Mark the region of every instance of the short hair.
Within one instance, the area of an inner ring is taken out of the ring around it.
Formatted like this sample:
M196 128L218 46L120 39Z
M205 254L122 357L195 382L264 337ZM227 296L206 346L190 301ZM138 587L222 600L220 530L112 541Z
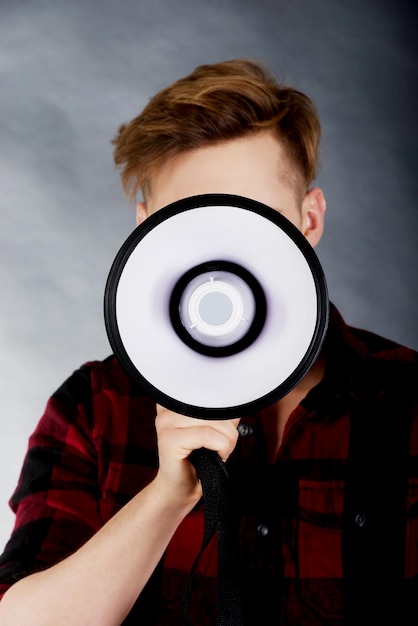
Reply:
M316 176L319 156L320 124L316 107L310 98L296 89L279 83L262 63L245 59L235 59L210 65L200 65L189 75L175 82L155 95L138 116L128 123L122 125L113 141L115 166L120 167L123 187L129 197L134 200L140 189L145 197L149 194L151 178L156 169L172 157L190 150L244 137L263 131L269 131L279 139L284 148L293 172L292 178L300 195L304 194Z

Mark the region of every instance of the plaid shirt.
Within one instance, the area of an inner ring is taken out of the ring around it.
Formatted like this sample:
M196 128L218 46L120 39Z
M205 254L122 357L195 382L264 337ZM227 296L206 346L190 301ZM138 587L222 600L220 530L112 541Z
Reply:
M258 414L241 419L240 438L227 466L231 481L239 542L240 573L245 620L247 625L333 626L390 623L399 625L418 624L418 458L417 359L413 351L365 331L347 327L333 306L325 347L328 365L323 381L310 392L289 418L276 462L267 463L262 426ZM30 442L19 483L10 503L16 515L16 526L0 560L0 593L4 593L10 584L29 573L50 566L77 549L156 475L157 463L154 402L126 375L113 355L102 362L90 362L74 373L52 396ZM181 602L189 573L202 541L204 514L199 504L179 527L155 573L123 624L181 625ZM217 548L215 535L200 559L190 606L190 621L197 626L216 624Z

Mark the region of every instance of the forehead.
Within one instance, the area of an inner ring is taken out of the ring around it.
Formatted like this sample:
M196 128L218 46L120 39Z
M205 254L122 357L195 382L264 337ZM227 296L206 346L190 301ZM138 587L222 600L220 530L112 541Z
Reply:
M206 193L227 193L241 195L267 203L267 199L288 194L295 195L295 175L289 159L280 141L270 133L258 133L258 134L199 148L178 154L164 162L154 173L151 179L148 203L151 210L156 210L169 203L189 196Z

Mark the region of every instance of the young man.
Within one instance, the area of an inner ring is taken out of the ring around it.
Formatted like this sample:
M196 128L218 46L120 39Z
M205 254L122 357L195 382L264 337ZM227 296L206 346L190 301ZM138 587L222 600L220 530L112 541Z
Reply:
M397 625L417 623L418 559L418 417L416 397L416 353L391 341L346 326L334 306L322 353L299 385L272 407L238 420L202 420L178 415L155 404L136 383L130 380L113 355L103 362L90 362L72 375L52 397L30 441L20 480L11 504L16 514L16 527L0 561L3 599L0 605L1 626L146 624L159 626L183 623L181 604L187 578L202 541L201 487L188 456L201 446L217 452L225 462L231 478L239 551L243 612L246 625L274 624L307 625L379 624L384 619ZM323 231L325 202L322 190L312 185L316 173L320 128L315 107L304 94L277 83L261 65L238 60L202 67L155 96L139 116L120 130L115 140L115 164L122 167L123 186L133 198L141 189L144 201L137 204L137 223L171 202L196 194L215 193L237 194L267 204L287 217L315 247ZM217 623L217 554L215 537L200 560L190 607L190 623L203 626ZM171 254L166 250L155 250L156 255Z

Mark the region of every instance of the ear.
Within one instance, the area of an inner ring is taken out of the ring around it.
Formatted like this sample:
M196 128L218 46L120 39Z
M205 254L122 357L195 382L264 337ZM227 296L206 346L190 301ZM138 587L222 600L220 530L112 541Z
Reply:
M148 212L146 204L143 202L138 202L136 205L136 222L137 226L141 224L147 217L148 216Z
M326 203L325 198L321 189L317 187L313 187L306 195L302 203L302 233L314 248L320 240L323 233L324 225L324 216L326 208Z

